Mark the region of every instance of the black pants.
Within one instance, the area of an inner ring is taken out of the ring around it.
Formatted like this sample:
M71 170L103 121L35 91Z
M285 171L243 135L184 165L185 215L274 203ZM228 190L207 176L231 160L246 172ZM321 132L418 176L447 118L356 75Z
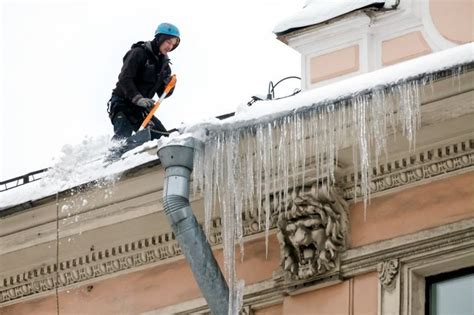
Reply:
M142 121L133 116L127 115L122 111L118 111L112 118L112 123L114 127L114 135L111 140L119 140L124 139L130 137L133 131L137 131L141 125ZM152 129L159 132L163 134L167 134L167 131L159 119L153 116L148 126Z
M108 103L108 110L109 116L114 127L114 135L111 140L120 140L130 137L133 131L137 131L140 127L148 112L143 109L116 95L112 95L112 96ZM160 120L153 116L148 125L152 129L164 134L168 134L166 129L163 125Z

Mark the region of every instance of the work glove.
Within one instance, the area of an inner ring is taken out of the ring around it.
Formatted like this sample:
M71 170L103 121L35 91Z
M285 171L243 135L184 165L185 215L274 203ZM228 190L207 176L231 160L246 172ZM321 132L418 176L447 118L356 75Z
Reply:
M152 109L155 103L154 100L147 98L142 97L136 102L136 106L137 105L144 108L148 110Z

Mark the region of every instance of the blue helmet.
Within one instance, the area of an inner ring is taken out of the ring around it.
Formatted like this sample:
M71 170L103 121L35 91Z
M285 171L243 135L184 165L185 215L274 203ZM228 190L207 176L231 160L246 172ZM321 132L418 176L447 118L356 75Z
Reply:
M159 35L160 34L164 34L179 38L180 38L180 33L178 28L174 25L170 23L162 23L160 24L159 24L155 32L155 36Z

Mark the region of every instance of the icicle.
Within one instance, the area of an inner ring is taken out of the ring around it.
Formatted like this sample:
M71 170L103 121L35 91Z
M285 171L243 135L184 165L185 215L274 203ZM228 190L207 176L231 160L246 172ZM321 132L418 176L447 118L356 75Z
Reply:
M199 151L197 153L205 157L200 160L203 165L203 172L199 173L200 177L195 176L194 179L197 183L204 183L204 187L200 187L200 191L202 191L205 196L209 196L208 198L204 198L205 224L205 234L209 239L213 209L213 205L216 192L215 191L215 177L214 167L218 166L214 164L216 161L216 146L209 146L204 153Z
M258 222L259 230L261 229L262 217L262 171L263 167L262 164L263 162L261 157L263 156L263 133L261 125L260 127L257 127L256 137L257 143L257 152L256 156L257 164L257 196L258 218Z
M384 105L383 95L379 89L373 93L372 100L369 110L369 120L372 126L372 132L371 137L374 141L373 145L375 148L375 152L374 156L375 160L375 165L378 165L378 161L379 157L386 146L386 116L384 113L383 105Z
M289 138L288 131L289 117L285 117L283 120L283 132L282 136L283 147L284 152L282 161L283 165L283 171L284 189L285 211L285 215L287 215L287 212L289 200L289 175L290 177L289 170L289 145L287 139Z
M321 147L319 144L321 132L320 129L319 109L316 109L314 113L314 122L313 122L315 127L314 130L314 153L315 159L316 181L316 190L318 190L321 171L320 173L321 167L321 161L320 157Z
M296 179L298 166L297 164L298 158L298 154L297 133L297 127L296 118L293 114L291 117L290 130L291 137L290 138L290 143L293 147L292 157L291 168L291 174L293 181L292 191L294 192L296 190L296 186L297 178Z
M197 151L201 149L202 148L195 148L196 154L194 154L193 165L193 178L192 182L193 196L196 197L198 193L198 190L202 189L204 185L203 183L204 177L204 162L203 158L204 156L201 152L197 152Z
M270 226L270 214L271 210L270 205L270 195L271 189L270 185L271 181L271 176L272 154L272 150L271 148L273 144L272 140L271 125L270 123L266 126L268 130L266 134L265 132L266 137L264 137L264 147L263 153L264 167L264 181L265 193L264 197L265 201L265 229L266 259L268 256L268 238Z
M305 185L305 181L306 161L306 134L305 130L307 125L305 122L304 118L300 118L300 121L302 121L301 132L301 140L300 140L302 167L302 182L301 186L304 187Z
M329 175L328 178L328 186L332 185L336 182L334 172L335 174L335 166L334 162L336 158L335 157L335 152L337 151L336 146L335 132L335 128L337 128L335 121L334 108L334 104L330 104L326 107L327 111L327 115L328 125L327 124L328 132L329 156L327 162Z
M228 314L231 315L235 315L239 314L241 309L243 305L243 296L245 284L246 283L242 280L237 280L236 283L235 292L233 293L232 306L233 307L229 307L229 311Z
M242 218L243 216L242 212L243 206L243 195L245 187L246 187L242 172L242 160L241 156L239 152L240 142L240 133L236 132L231 133L232 149L230 153L232 156L233 161L231 164L232 169L231 170L232 173L230 177L234 179L229 181L230 188L231 190L233 186L235 190L233 205L234 210L235 208L234 218L236 226L235 227L235 235L236 241L239 245L240 251L240 255L242 262L244 257L243 234L243 222Z
M280 214L283 206L284 194L284 173L283 162L286 158L285 159L286 149L286 144L284 140L286 140L284 133L284 123L275 121L275 131L278 127L278 124L280 124L280 132L275 134L278 135L278 141L275 141L276 143L278 142L278 147L276 155L277 155L277 162L276 160L277 166L276 165L277 186L275 188L278 200L277 199L276 205L278 208L278 215Z
M458 87L458 92L462 91L461 90L461 82L460 75L461 75L463 71L463 67L462 66L458 66L453 69L452 80L454 86L455 82L457 83Z
M369 173L368 174L370 154L369 145L367 133L366 109L367 105L367 97L362 96L358 96L354 101L353 105L355 118L355 124L356 130L355 130L357 137L357 142L359 150L359 158L361 178L361 190L363 195L364 205L364 221L366 218L366 211L368 195L368 191Z
M247 188L247 196L249 212L253 214L254 212L254 205L255 193L254 195L255 187L255 179L254 175L255 171L254 166L254 148L255 146L252 140L254 139L250 131L247 131L245 136L247 141L247 152L245 153L246 161L247 173L245 177L248 182L246 186Z
M270 167L272 184L271 191L274 192L273 201L274 202L276 197L277 191L277 171L275 153L275 145L274 132L273 134L274 129L275 121L273 122L268 124L268 135L270 143L269 145L270 147L270 153L269 151L271 164Z

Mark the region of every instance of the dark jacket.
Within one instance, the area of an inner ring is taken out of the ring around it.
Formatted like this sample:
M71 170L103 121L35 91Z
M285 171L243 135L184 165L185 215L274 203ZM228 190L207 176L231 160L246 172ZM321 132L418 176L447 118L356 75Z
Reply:
M128 115L133 113L136 117L146 115L146 110L134 104L140 97L151 98L156 94L161 95L166 87L166 83L171 74L170 61L168 57L164 55L156 53L158 50L157 44L153 41L149 42L138 42L132 45L131 49L127 52L123 59L123 65L115 88L112 93L112 97L109 106L109 112L111 119L116 112L121 111ZM174 89L173 88L167 96L171 95Z

